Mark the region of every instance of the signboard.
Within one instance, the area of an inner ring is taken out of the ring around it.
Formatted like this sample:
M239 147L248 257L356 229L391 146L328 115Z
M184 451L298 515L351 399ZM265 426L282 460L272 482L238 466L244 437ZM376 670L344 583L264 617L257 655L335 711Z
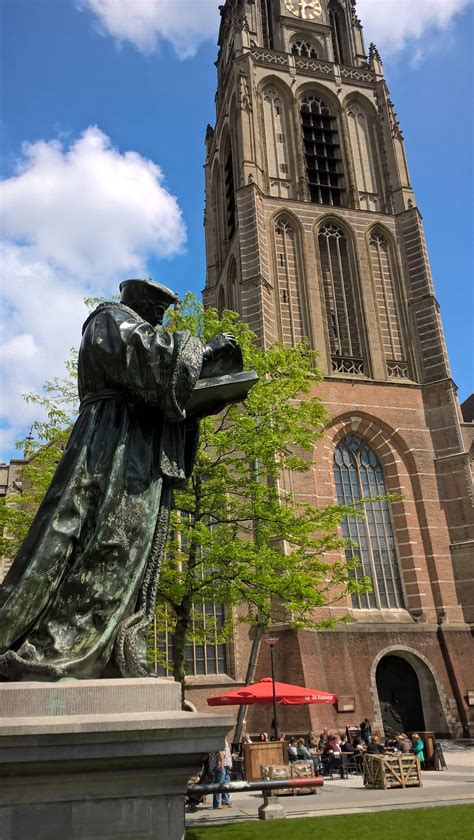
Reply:
M345 712L351 712L355 711L355 696L342 695L338 695L337 699L336 708L338 713Z

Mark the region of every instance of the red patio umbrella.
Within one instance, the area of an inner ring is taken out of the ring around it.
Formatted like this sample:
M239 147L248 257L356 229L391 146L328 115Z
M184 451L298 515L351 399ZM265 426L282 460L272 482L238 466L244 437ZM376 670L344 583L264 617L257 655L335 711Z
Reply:
M207 703L212 706L233 705L251 705L256 704L269 705L273 704L273 681L269 676L256 683L222 694L208 698ZM278 705L334 704L338 701L335 694L322 691L275 681L275 698Z

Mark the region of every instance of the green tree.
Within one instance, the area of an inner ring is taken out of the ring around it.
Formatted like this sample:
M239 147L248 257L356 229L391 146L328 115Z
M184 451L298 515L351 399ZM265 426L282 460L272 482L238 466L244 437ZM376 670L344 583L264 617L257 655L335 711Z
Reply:
M226 641L235 620L258 623L263 629L282 616L295 628L315 625L313 611L345 598L347 594L370 586L366 579L354 579L355 563L327 561L326 555L343 545L337 528L345 515L363 515L363 503L356 509L333 505L319 508L303 503L281 488L281 480L288 470L304 474L311 469L311 452L327 418L324 406L314 392L321 378L314 353L305 342L289 349L278 343L262 351L251 330L234 313L226 311L221 318L214 309L207 310L190 294L179 312L171 311L167 325L171 329L187 329L205 341L218 332L233 331L243 350L245 369L254 369L260 378L244 405L229 406L222 414L203 419L195 469L187 489L176 493L166 560L161 573L155 626L173 634L173 660L164 664L185 689L186 673L185 645L190 641ZM27 394L24 399L41 407L45 419L34 423L28 439L19 443L28 461L21 471L22 493L5 497L0 503L0 548L2 555L13 557L25 536L52 477L77 411L77 351L71 351L66 376L46 383L42 394ZM225 605L229 620L221 627L213 627L202 606L211 601ZM150 649L150 656L161 658L160 649Z
M23 396L26 401L39 407L43 419L34 422L26 439L17 442L17 448L22 451L25 461L24 465L19 469L16 479L21 488L21 492L11 492L0 499L0 556L13 558L24 540L38 508L48 488L70 433L70 429L78 408L77 379L77 351L72 349L66 364L66 376L45 382L42 394L31 393Z
M156 628L172 633L173 662L165 664L185 688L186 675L185 646L191 640L200 642L225 640L237 613L239 621L254 622L264 628L283 616L295 629L315 625L314 611L345 598L347 593L369 588L367 579L355 580L354 564L325 560L326 555L343 545L337 529L344 515L363 515L363 506L356 510L335 505L319 508L303 503L282 488L282 478L287 472L310 473L312 449L327 419L326 410L314 391L321 378L314 353L305 341L291 348L276 344L263 351L249 328L233 312L225 311L221 318L214 309L205 310L195 299L188 297L179 313L172 316L172 328L189 330L205 341L218 332L233 332L243 350L245 369L254 369L260 377L244 404L229 406L222 414L203 419L195 467L187 489L176 493L167 557L159 582ZM209 624L203 605L211 601L226 605L229 621L219 629ZM150 652L159 660L160 646Z

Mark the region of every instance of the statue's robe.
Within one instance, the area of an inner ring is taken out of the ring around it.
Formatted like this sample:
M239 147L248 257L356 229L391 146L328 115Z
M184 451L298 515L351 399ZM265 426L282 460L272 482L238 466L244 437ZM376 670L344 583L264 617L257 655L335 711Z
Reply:
M135 635L145 627L150 618L164 546L173 486L182 486L190 474L197 444L197 424L186 420L185 408L201 370L204 346L185 332L170 334L145 322L131 309L121 304L110 303L99 306L84 325L78 368L81 409L66 448L42 504L0 590L0 674L5 679L55 679L66 676L88 678L100 677L114 663L120 674L138 676Z

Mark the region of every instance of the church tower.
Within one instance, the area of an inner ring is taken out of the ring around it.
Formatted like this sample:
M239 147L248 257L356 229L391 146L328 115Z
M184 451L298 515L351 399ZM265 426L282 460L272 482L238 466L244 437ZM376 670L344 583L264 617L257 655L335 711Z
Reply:
M411 186L402 133L386 83L381 57L372 43L367 54L354 0L226 0L222 9L217 65L216 124L206 132L206 200L205 223L207 258L205 305L237 310L265 345L279 340L290 346L306 336L318 354L325 381L318 389L332 415L323 439L315 443L312 475L288 477L293 492L320 505L387 493L401 493L402 501L372 505L365 522L347 520L343 533L359 545L360 571L373 579L373 591L331 609L334 618L349 613L353 621L329 631L294 633L283 625L276 629L282 642L275 647L276 678L336 692L341 699L336 709L307 708L283 723L286 731L301 731L325 724L339 729L368 715L379 730L400 718L402 728L462 734L474 727L467 691L474 687L472 644L469 627L474 621L472 476L466 435L452 378L427 253L421 215ZM234 680L245 679L246 644L239 629L234 646ZM267 671L266 651L261 650L257 676ZM260 723L252 710L255 731Z

